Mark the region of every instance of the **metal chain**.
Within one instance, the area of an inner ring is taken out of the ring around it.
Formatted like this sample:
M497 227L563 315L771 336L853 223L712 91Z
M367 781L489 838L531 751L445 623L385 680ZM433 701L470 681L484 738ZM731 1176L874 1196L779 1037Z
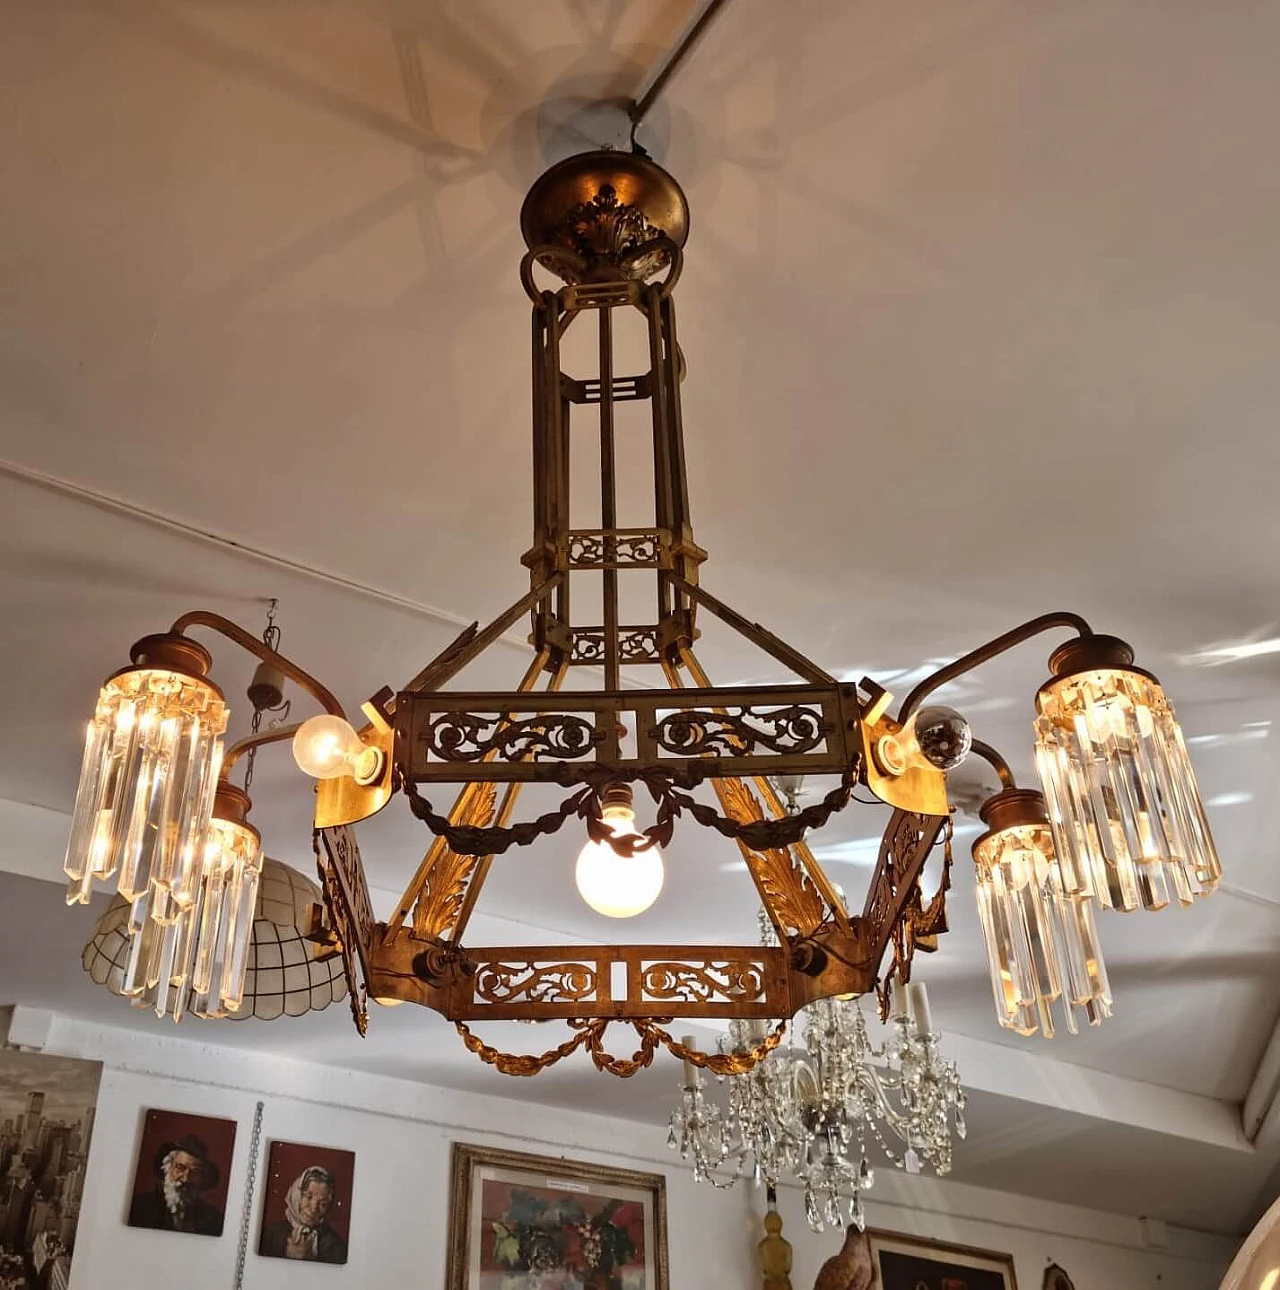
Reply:
M242 1290L257 1171L264 1103L257 1101L250 1141L250 1150L244 1202L239 1234L235 1269L233 1281L233 1290Z

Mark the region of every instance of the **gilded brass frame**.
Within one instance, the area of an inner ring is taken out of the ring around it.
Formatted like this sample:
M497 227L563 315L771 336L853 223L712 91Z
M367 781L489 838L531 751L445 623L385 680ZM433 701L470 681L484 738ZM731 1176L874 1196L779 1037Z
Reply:
M1048 614L991 642L916 687L896 720L887 714L892 697L871 682L841 683L784 641L703 589L698 578L706 554L693 539L679 394L685 368L671 293L681 270L688 209L674 181L646 159L600 152L557 165L529 194L521 219L530 245L520 275L532 303L533 541L524 557L530 590L483 629L474 622L397 692L383 688L366 703L363 738L386 753L381 778L363 787L346 777L318 784L314 836L330 926L316 937L343 953L357 1027L365 1032L368 998L417 1002L454 1021L472 1051L507 1073L528 1075L583 1046L601 1070L626 1075L647 1064L660 1044L718 1072L746 1069L779 1041L781 1028L744 1054L692 1053L662 1028L675 1017L785 1019L818 998L865 993L909 977L913 952L934 948L945 919L950 853L945 776L919 758L898 771L880 764L879 742L899 734L923 697L938 685L1041 631L1066 626L1088 636L1089 626L1073 614ZM453 847L463 837L523 844L537 831L512 824L523 783L576 786L590 828L593 796L610 778L664 785L710 783L720 810L699 809L738 845L778 945L469 946L463 939L495 857ZM862 910L851 914L785 812L771 775L830 775L862 786L894 808ZM447 817L430 815L437 833L389 921L375 920L352 825L380 810L397 791L460 783ZM721 687L712 684L695 655L700 612L716 618L795 677L787 683ZM624 526L618 515L618 407L645 402L654 484L652 513ZM466 665L528 614L532 660L516 690L482 693L444 689ZM473 1020L568 1020L575 1037L541 1056L517 1057L489 1048L469 1032ZM588 528L571 522L571 439L593 431L598 449L599 523ZM342 709L323 685L220 616L196 612L177 621L170 645L187 626L210 626L281 668L332 713ZM642 317L649 358L646 371L616 372L618 313ZM595 376L570 376L561 355L566 332L596 319ZM654 591L650 621L621 622L621 577L649 579ZM607 1055L601 1037L610 1021L633 1025L641 1044L629 1060ZM578 622L570 592L584 578L599 579L601 622ZM942 838L948 842L942 885L927 903L919 886L924 862ZM659 664L667 688L624 686L623 668ZM564 687L589 666L600 674L598 688ZM555 290L537 285L538 268L549 268L565 281Z

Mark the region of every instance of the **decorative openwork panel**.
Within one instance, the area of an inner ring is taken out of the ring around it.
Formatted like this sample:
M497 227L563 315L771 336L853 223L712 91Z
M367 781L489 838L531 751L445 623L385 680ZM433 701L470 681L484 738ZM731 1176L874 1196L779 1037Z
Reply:
M573 530L567 536L568 567L573 570L598 570L623 568L657 569L667 562L670 545L669 536L659 529L613 530Z
M850 746L849 728L856 717L856 699L839 686L800 685L775 687L536 694L522 692L494 695L406 692L398 696L395 713L397 766L409 782L468 780L576 782L572 767L609 767L637 773L657 769L722 776L789 772L844 775L856 753ZM626 731L634 749L620 737L619 727Z
M789 1015L785 951L771 947L606 946L602 947L538 947L469 951L471 971L458 974L451 991L448 1015L454 1020L502 1019L516 1016L650 1018L657 1016L775 1017Z
M622 664L658 663L662 661L658 643L658 627L654 625L621 627L618 632L619 658ZM573 629L573 644L570 663L598 665L605 661L607 648L605 629L600 626Z
M736 958L696 963L673 961L667 958L640 964L640 986L643 997L649 1001L700 1003L721 1000L736 1003L753 1003L762 1001L766 995L764 962L757 958Z

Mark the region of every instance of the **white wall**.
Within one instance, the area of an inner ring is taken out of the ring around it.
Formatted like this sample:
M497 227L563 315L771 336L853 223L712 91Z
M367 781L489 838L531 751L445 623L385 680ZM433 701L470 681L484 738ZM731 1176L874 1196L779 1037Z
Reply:
M750 1189L722 1192L694 1184L665 1145L665 1133L656 1128L519 1103L519 1081L512 1081L512 1098L480 1096L172 1038L128 1032L57 1018L45 1051L105 1062L73 1272L73 1290L158 1284L162 1270L178 1270L182 1290L224 1290L231 1286L254 1107L264 1101L263 1145L274 1138L344 1147L357 1152L349 1264L306 1273L307 1285L322 1276L326 1287L388 1285L434 1290L443 1284L450 1143L456 1139L664 1172L667 1178L672 1290L746 1290L760 1285L754 1257L761 1197ZM1071 1273L1079 1290L1214 1290L1233 1252L1229 1241L1174 1230L1170 1249L1161 1255L1141 1250L1136 1220L928 1179L910 1179L882 1168L868 1211L873 1225L1014 1253L1021 1290L1038 1290L1046 1261L1055 1259ZM234 1118L240 1123L225 1233L221 1240L132 1229L123 1225L142 1113L152 1106ZM785 1189L781 1201L788 1236L796 1247L795 1289L808 1290L823 1259L839 1246L842 1234L814 1237L804 1225L798 1192ZM245 1285L253 1290L301 1285L298 1266L255 1256L251 1241Z

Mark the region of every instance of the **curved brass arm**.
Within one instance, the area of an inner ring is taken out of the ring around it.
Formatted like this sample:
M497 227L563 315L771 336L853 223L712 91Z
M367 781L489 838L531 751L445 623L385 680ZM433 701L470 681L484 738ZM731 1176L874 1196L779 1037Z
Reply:
M267 744L291 739L303 723L295 722L285 725L275 726L263 731L247 736L233 744L225 751L222 766L222 774L224 778L240 757L251 750Z
M189 627L202 626L217 631L263 661L272 664L314 698L329 713L345 718L344 709L335 696L316 679L284 656L273 650L259 639L230 620L212 611L196 610L183 615L174 622L170 630L174 633L183 634Z
M1067 611L1057 611L1040 616L1016 627L965 655L922 680L907 696L900 709L898 720L904 725L927 696L942 686L958 678L984 663L1035 636L1059 627L1072 629L1081 637L1093 636L1092 628L1082 616Z
M974 739L971 744L971 752L985 760L996 770L1003 788L1012 788L1017 786L1012 770L1001 754L993 747L980 740Z

